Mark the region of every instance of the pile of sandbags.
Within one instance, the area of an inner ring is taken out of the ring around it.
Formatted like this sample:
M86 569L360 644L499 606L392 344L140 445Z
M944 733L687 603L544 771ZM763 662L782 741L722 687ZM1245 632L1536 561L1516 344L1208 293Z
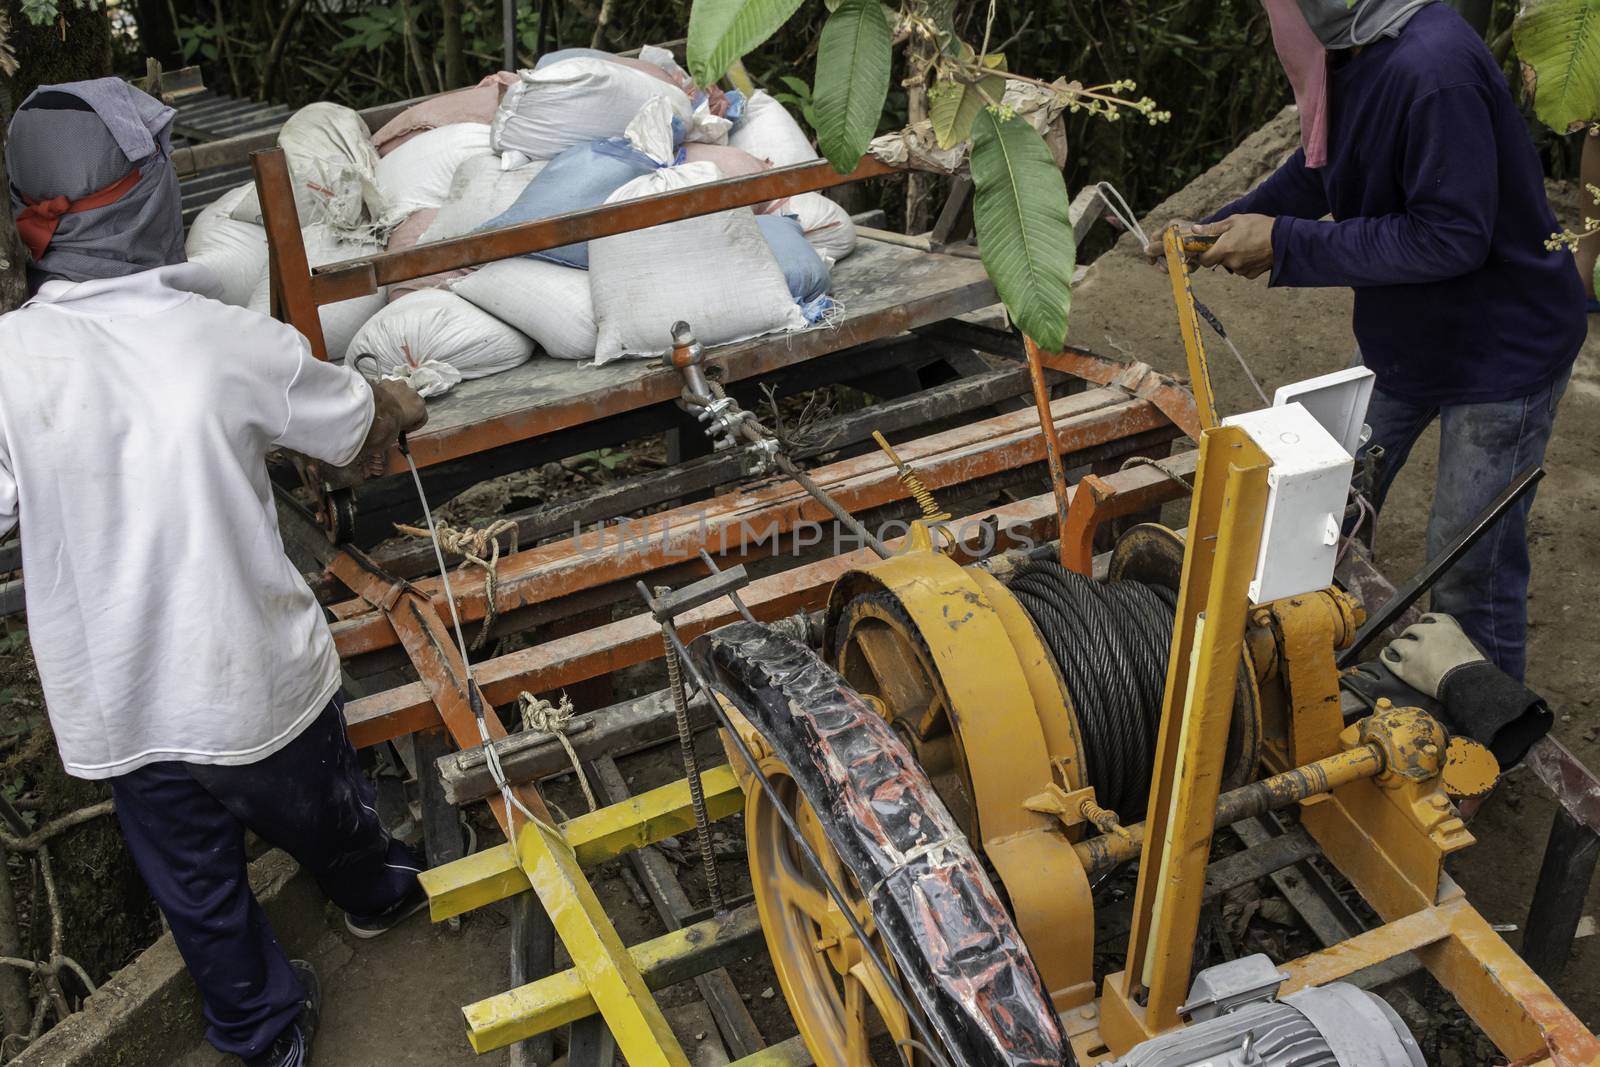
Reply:
M665 49L645 48L636 59L582 48L551 52L529 70L489 77L475 87L434 97L405 110L370 137L358 114L333 104L312 104L293 115L279 136L290 163L309 261L312 267L538 220L819 158L794 117L771 96L699 88ZM521 364L538 350L558 359L607 361L665 353L674 321L689 321L701 342L712 345L824 323L833 311L830 268L854 249L855 229L841 207L819 194L806 194L408 281L381 293L321 309L330 359L369 356L385 374L408 378L428 395ZM269 289L266 243L253 186L244 186L202 211L189 236L189 255L218 271L226 300L266 311Z

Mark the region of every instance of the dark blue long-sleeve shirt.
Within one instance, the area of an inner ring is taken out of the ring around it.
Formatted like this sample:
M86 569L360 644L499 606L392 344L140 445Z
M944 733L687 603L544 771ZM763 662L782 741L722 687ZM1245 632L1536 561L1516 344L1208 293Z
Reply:
M1348 286L1355 289L1354 333L1381 389L1418 402L1456 404L1512 399L1542 389L1570 366L1587 332L1585 297L1570 254L1544 247L1557 226L1545 196L1542 168L1502 74L1484 44L1457 13L1440 2L1422 9L1398 36L1370 44L1332 73L1328 165L1308 170L1301 150L1254 190L1211 218L1251 212L1274 216L1272 286Z

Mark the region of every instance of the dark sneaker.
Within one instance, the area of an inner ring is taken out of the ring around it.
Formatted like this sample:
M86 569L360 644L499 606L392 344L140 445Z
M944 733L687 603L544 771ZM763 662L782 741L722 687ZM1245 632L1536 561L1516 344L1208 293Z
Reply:
M409 893L398 903L387 911L376 916L364 917L346 913L346 925L349 932L357 938L368 939L377 937L389 931L414 914L427 908L429 901L426 893L419 883L415 883Z
M311 964L303 960L290 960L291 965L302 986L304 998L300 1014L292 1024L261 1054L245 1061L247 1067L307 1067L311 1062L311 1047L320 1018L321 993L319 980Z

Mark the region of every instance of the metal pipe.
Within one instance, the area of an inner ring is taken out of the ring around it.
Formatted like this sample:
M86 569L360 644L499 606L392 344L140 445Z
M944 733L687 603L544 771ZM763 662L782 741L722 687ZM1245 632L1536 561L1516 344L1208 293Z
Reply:
M1388 630L1391 625L1486 533L1511 510L1513 506L1541 480L1545 473L1542 466L1534 465L1524 470L1505 489L1446 549L1427 563L1424 569L1398 590L1380 610L1375 611L1357 633L1351 644L1338 654L1336 665L1341 670L1358 663L1360 655L1373 640Z
M1047 460L1056 504L1058 537L1063 535L1067 529L1067 516L1070 502L1061 455L1061 447L1052 412L1049 386L1045 378L1040 351L1033 339L1025 337L1025 349L1035 403L1039 414L1041 433L1046 445ZM1061 565L1066 566L1065 549L1059 553Z
M1374 777L1383 772L1385 762L1377 744L1367 744L1238 788L1219 797L1215 819L1215 826L1226 826L1243 819L1286 808L1310 797L1327 793L1350 782ZM1146 823L1125 827L1123 833L1106 834L1075 843L1074 849L1090 878L1094 878L1139 855L1145 838Z
M516 0L502 0L503 70L514 71L518 69L516 32L517 4Z

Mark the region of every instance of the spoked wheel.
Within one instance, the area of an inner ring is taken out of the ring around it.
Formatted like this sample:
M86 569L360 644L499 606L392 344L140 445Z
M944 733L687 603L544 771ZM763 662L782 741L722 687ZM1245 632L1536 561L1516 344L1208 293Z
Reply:
M872 1067L871 1039L881 1028L895 1043L904 1062L918 1067L928 1062L912 1051L915 1033L897 997L870 963L853 929L800 852L778 812L779 803L791 813L836 885L843 889L862 928L874 936L880 959L890 957L876 931L870 908L825 835L816 814L781 761L769 756L761 764L774 795L755 787L747 794L745 822L753 892L778 981L815 1062L851 1067Z
M753 890L773 964L799 1028L816 1063L860 1067L872 1064L870 1041L880 1021L906 1061L916 1065L914 1035L952 1067L1060 1067L1064 1050L1055 1014L1032 959L977 856L905 745L886 724L882 708L853 689L807 647L755 623L735 623L697 639L691 651L727 707L738 736L751 751L766 784L747 779L746 826ZM825 884L836 887L885 968L879 969ZM800 842L808 845L820 862L812 866Z

